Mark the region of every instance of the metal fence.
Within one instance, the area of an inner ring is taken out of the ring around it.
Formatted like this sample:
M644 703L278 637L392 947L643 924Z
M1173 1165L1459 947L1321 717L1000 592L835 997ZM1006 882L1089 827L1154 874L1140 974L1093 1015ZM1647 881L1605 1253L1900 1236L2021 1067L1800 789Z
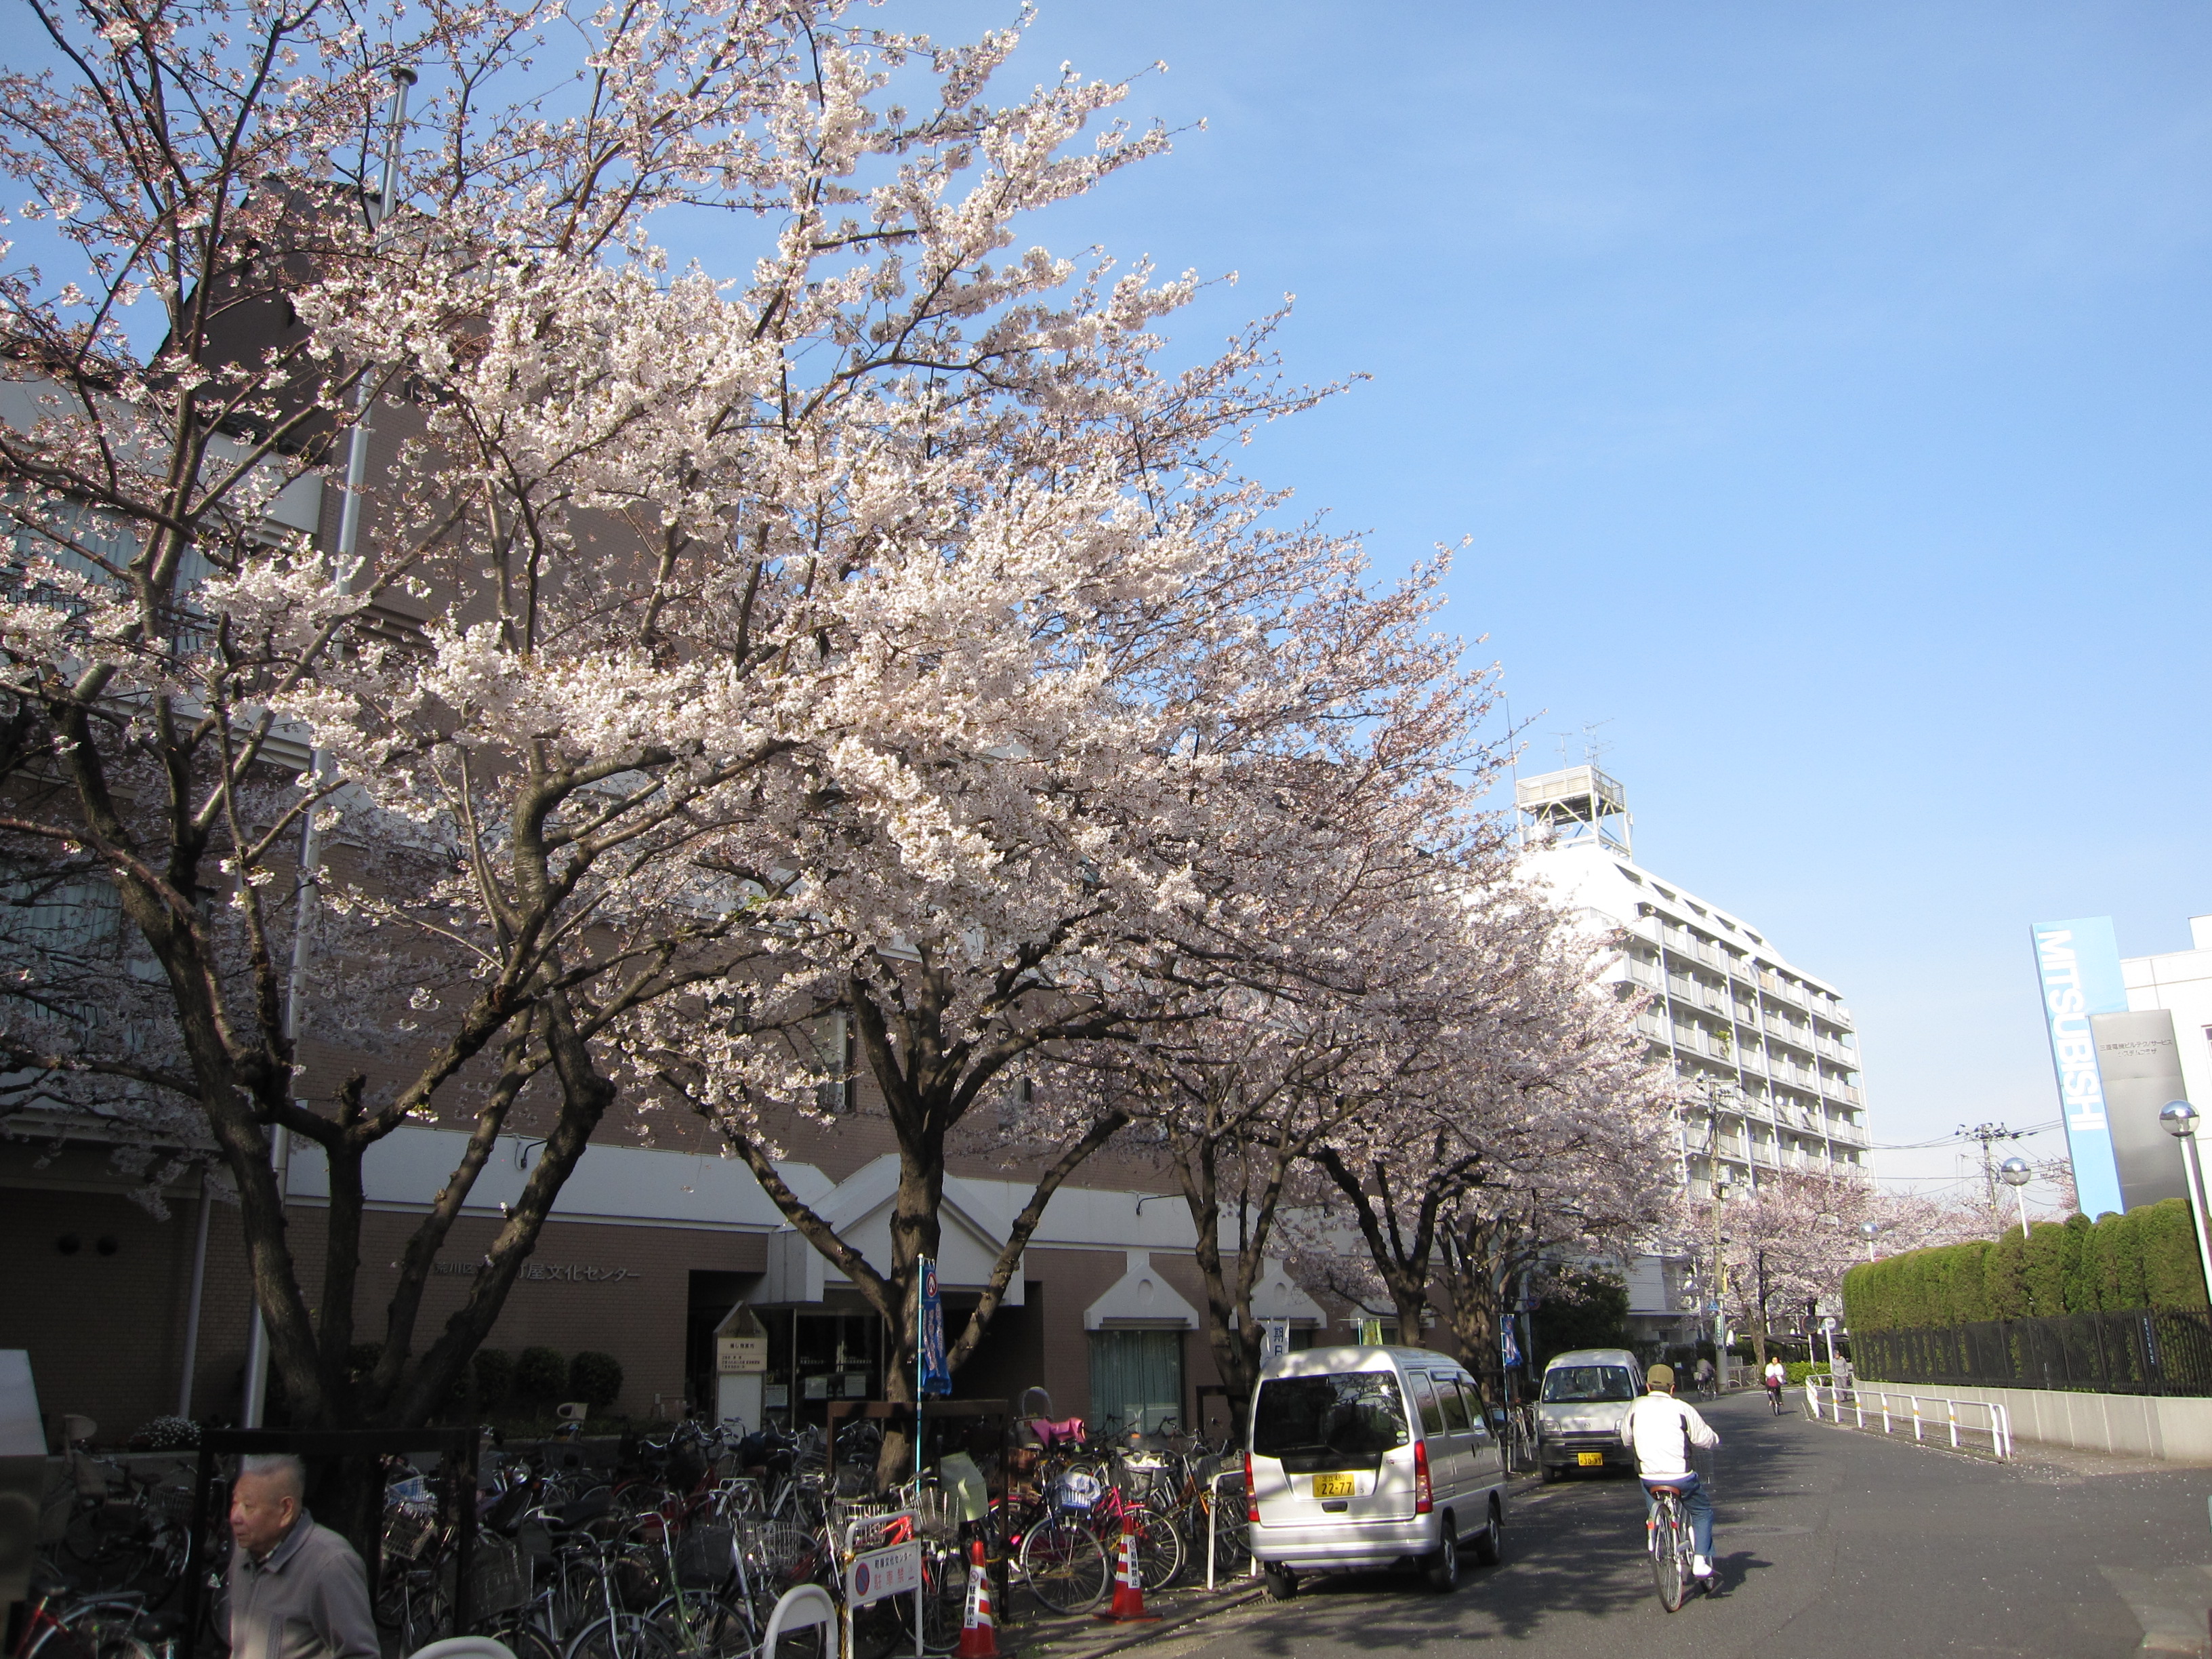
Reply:
M1859 1374L1888 1382L2077 1390L2154 1395L2212 1395L2212 1313L2131 1310L1972 1323L1947 1328L1851 1333L1854 1366Z
M1804 1406L1809 1418L1889 1436L1910 1435L1916 1443L1947 1446L1954 1451L1988 1454L2002 1462L2014 1455L2009 1413L2004 1404L1893 1392L1871 1383L1838 1389L1828 1381L1808 1378L1802 1386Z

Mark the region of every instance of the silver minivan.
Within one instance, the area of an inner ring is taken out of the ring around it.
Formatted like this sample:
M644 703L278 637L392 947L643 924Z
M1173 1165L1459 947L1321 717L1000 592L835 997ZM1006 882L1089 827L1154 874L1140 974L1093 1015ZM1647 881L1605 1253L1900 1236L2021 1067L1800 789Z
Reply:
M1553 1358L1546 1366L1538 1407L1539 1449L1544 1480L1557 1480L1573 1469L1635 1468L1635 1455L1620 1438L1627 1410L1644 1390L1644 1370L1634 1353L1620 1349L1592 1349L1565 1352Z
M1440 1591L1456 1587L1463 1547L1481 1564L1499 1560L1503 1537L1505 1474L1503 1454L1463 1365L1442 1353L1400 1346L1336 1346L1294 1352L1267 1361L1253 1401L1247 1463L1251 1551L1265 1570L1268 1594L1279 1600L1294 1594L1300 1572L1417 1564Z

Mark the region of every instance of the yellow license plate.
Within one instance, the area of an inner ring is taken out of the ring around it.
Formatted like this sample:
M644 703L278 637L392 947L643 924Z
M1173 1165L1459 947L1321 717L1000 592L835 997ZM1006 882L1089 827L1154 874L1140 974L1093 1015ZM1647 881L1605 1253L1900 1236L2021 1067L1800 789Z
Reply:
M1316 1475L1313 1481L1313 1496L1317 1498L1348 1498L1355 1495L1355 1479L1351 1474Z
M1577 1465L1583 1467L1601 1467L1604 1460L1602 1452L1584 1452L1577 1453Z

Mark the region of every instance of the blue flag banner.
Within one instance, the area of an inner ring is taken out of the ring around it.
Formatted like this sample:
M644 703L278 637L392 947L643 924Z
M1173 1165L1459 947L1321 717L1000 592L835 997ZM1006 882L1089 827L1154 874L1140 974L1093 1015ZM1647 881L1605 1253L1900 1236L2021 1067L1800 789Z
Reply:
M951 1395L952 1384L947 1367L944 1320L936 1263L929 1258L921 1259L921 1285L919 1310L919 1393L925 1397L933 1395Z
M1518 1368L1522 1363L1515 1327L1515 1316L1509 1313L1503 1321L1501 1326L1502 1358L1504 1367L1508 1369Z
M2032 931L2039 977L2081 1212L2089 1216L2124 1207L2091 1020L2094 1015L2125 1012L2129 1005L2112 920L2100 917L2036 924Z

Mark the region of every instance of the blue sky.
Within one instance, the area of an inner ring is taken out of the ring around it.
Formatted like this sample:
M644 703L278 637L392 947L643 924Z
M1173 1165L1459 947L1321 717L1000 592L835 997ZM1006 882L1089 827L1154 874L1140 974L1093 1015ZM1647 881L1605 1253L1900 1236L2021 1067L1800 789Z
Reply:
M1385 572L1466 537L1447 623L1497 659L1539 770L1594 734L1632 800L1641 861L1756 924L1802 966L1838 983L1859 1015L1876 1142L1916 1142L1981 1119L2046 1124L2057 1116L2026 942L2032 920L2112 914L2126 953L2181 948L2191 911L2212 911L2205 657L2212 491L2212 9L2179 3L1746 4L1322 4L1289 0L1043 0L1006 91L1076 68L1139 81L1130 112L1204 131L1039 222L1041 240L1239 278L1182 315L1178 350L1211 350L1238 321L1298 295L1280 344L1296 378L1372 377L1318 411L1271 428L1249 453L1254 471L1360 531ZM1013 21L1012 0L890 0L881 20L958 40ZM1886 1176L1948 1177L1954 1151L1887 1153Z
M1199 347L1289 290L1299 302L1282 343L1294 374L1374 378L1255 447L1253 469L1358 529L1386 570L1468 536L1449 620L1502 662L1516 716L1536 715L1528 766L1558 764L1557 732L1592 725L1636 811L1640 859L1759 925L1802 965L1838 983L1861 1018L1875 1139L1908 1143L1984 1118L2040 1124L2057 1116L2026 945L2031 920L2111 913L2128 953L2185 946L2188 914L2209 910L2205 629L2212 479L2212 12L2186 4L1451 5L1046 1L1014 69L1023 85L1070 61L1088 74L1123 75L1164 58L1131 107L1206 130L1048 223L1045 240L1242 276L1184 324ZM886 9L950 39L1008 21L1009 6L932 3ZM1948 1176L1954 1152L1887 1155L1886 1174Z

